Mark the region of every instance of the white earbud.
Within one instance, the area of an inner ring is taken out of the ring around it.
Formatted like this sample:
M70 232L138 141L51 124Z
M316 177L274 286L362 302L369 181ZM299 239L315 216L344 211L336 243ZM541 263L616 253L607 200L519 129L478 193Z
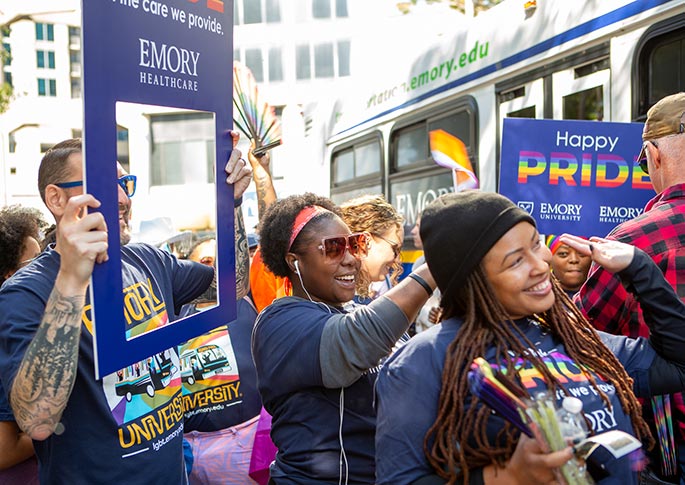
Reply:
M295 269L295 273L299 275L300 274L298 260L295 260L294 263Z

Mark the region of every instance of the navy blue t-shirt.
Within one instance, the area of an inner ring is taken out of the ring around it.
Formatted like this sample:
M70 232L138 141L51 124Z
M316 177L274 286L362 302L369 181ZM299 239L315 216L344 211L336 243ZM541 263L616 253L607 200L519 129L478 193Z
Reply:
M259 390L266 409L273 417L271 433L272 440L279 450L274 464L271 468L271 478L278 484L305 484L338 483L340 475L341 447L339 433L342 400L342 441L346 456L349 484L374 484L374 445L375 413L373 407L373 388L377 375L377 370L366 373L349 387L342 389L328 389L323 386L319 348L324 325L334 309L296 297L285 297L275 301L259 314L253 335L253 355L257 371ZM343 468L341 480L345 483L346 472Z
M185 417L185 432L196 430L204 432L216 431L237 425L257 416L261 409L261 400L257 388L257 376L251 352L251 334L258 312L246 296L237 301L237 319L228 325L224 325L187 342L180 347L181 371Z
M96 381L94 375L91 305L87 302L83 312L77 376L70 398L61 419L64 429L62 435L53 434L45 441L33 441L40 464L41 483L99 484L110 483L144 484L155 483L185 483L185 473L182 455L183 411L181 392L180 362L175 348L152 356ZM214 270L201 264L180 260L149 245L131 244L121 248L124 299L136 305L133 310L125 308L122 317L122 330L132 331L164 325L174 320L181 306L201 294L211 282ZM60 265L59 253L49 249L41 254L34 262L14 275L0 288L0 378L5 389L10 389L26 349L38 329Z
M461 320L451 319L417 335L388 360L381 370L377 384L376 472L378 485L391 485L408 484L421 477L434 473L424 454L424 438L436 419L446 350L457 334ZM633 434L632 421L624 412L613 386L594 375L601 390L607 394L612 405L611 410L607 407L582 373L567 354L563 344L532 321L524 320L517 323L534 346L534 351L571 394L583 400L583 411L597 433L617 429ZM635 381L635 389L647 389L649 368L656 354L645 339L632 340L625 337L600 333L602 340L617 357ZM599 483L603 485L637 483L637 476L631 469L628 456L611 463L608 468L610 476ZM522 383L532 396L546 389L542 376L530 364L519 371ZM488 420L487 433L493 443L504 422L500 416L492 414ZM492 364L494 360L494 348L484 356Z

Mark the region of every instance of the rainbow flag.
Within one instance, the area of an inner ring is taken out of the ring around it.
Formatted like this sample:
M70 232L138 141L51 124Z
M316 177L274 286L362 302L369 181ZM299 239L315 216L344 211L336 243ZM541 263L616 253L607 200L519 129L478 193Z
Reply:
M465 144L458 138L440 129L429 132L430 147L432 156L434 160L437 164L453 171L454 187L456 192L468 189L474 189L479 187L479 182L473 170L467 151Z

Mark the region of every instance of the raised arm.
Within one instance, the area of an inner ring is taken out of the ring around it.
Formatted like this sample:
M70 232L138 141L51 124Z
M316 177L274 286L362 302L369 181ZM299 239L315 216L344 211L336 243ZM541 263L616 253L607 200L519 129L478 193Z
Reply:
M421 308L435 289L436 284L425 262L410 275L380 297L369 304L345 315L334 316L327 322L322 334L319 353L321 362L323 383L328 388L346 387L355 381L368 369L378 364L381 358L386 357L414 319Z
M563 235L561 240L583 254L590 254L594 261L613 273L617 273L626 289L635 295L641 305L646 323L650 330L649 341L659 355L666 360L685 365L685 354L682 350L685 346L685 306L651 258L639 248L621 242L595 237L591 238L589 242L573 236Z
M76 378L82 314L89 280L95 263L107 260L107 228L101 212L84 215L86 207L99 207L100 203L92 195L85 194L70 198L58 226L56 249L60 255L60 267L40 325L25 353L13 382L10 394L10 402L18 425L34 440L44 440L55 432L68 401Z
M234 192L234 221L236 288L236 299L239 300L248 294L249 288L249 251L243 217L242 210L240 206L242 202L242 197L251 180L252 170L243 158L240 150L235 148L239 139L239 134L232 130L233 144L233 149L225 168L227 184L232 184Z
M256 146L253 139L247 156L252 168L252 174L256 189L258 204L258 217L260 221L265 211L277 198L270 172L270 155L268 151L259 157L254 155L254 151Z

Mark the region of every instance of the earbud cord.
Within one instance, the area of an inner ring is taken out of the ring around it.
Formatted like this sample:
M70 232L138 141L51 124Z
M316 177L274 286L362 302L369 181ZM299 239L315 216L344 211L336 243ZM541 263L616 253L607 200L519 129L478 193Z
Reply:
M339 405L340 415L339 436L339 440L341 448L339 465L340 469L339 474L339 485L342 485L343 465L344 462L345 476L345 485L348 485L349 471L346 453L344 449L343 436L343 427L344 405L344 388L341 388L340 393L340 401Z
M314 302L307 290L303 282L301 274L298 267L298 271L295 273L297 274L302 287L307 296L310 301Z
M345 476L345 485L348 485L349 473L348 464L344 448L343 435L344 398L344 388L341 388L340 394L339 411L340 415L339 434L339 440L341 448L339 463L339 485L342 485L343 467L344 462ZM321 302L314 302L306 288L303 282L299 267L297 267L297 273L302 288L310 301L314 303L321 304ZM332 313L331 309L327 305L323 304L328 312Z

